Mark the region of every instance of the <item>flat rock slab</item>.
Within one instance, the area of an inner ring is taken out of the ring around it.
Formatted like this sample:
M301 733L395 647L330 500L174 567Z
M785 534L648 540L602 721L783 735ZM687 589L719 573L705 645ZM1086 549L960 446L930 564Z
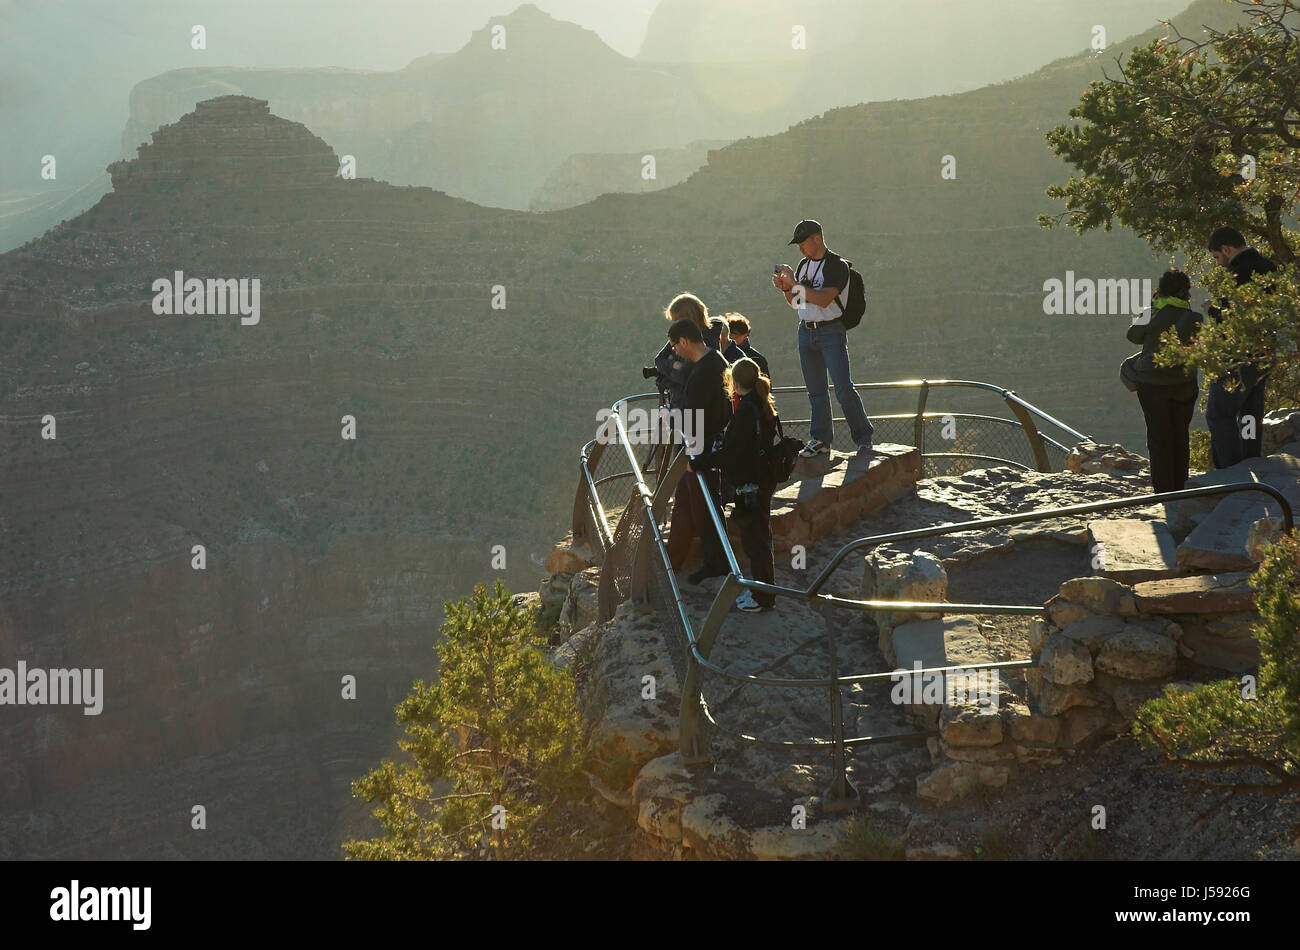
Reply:
M1091 542L1101 547L1096 551L1101 557L1101 575L1127 584L1176 576L1179 572L1175 542L1168 528L1162 523L1127 519L1090 521L1088 526Z
M1179 547L1177 553L1178 563L1183 567L1214 571L1231 571L1251 569L1255 564L1247 545L1251 525L1260 519L1281 517L1281 506L1273 499L1258 492L1241 492L1222 498ZM1215 470L1188 479L1187 487L1200 487L1247 482L1263 483L1280 491L1295 511L1300 510L1300 458L1285 452L1274 455L1249 459L1228 468Z
M996 662L987 640L980 631L978 619L969 615L957 615L942 619L911 621L894 628L892 639L893 655L887 655L887 659L896 668L912 670L918 662L921 669L963 665L985 664Z
M1134 594L1138 610L1145 614L1191 614L1202 613L1225 614L1254 610L1254 592L1249 585L1250 572L1236 572L1223 574L1176 578L1144 582L1134 585Z

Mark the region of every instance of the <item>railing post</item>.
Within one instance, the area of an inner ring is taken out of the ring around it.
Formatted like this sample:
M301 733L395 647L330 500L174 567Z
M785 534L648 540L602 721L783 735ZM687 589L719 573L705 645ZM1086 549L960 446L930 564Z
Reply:
M924 415L928 398L929 384L928 380L922 380L919 389L916 417L914 421L914 441L919 453L922 466L922 472L924 472L925 449L924 442L924 428L925 422Z
M853 809L860 801L860 794L847 777L847 764L845 752L842 701L839 688L837 654L830 607L819 609L826 627L830 668L830 709L832 750L832 780L825 794L826 810L832 813Z
M1004 400L1013 413L1017 416L1029 442L1039 472L1052 472L1051 466L1046 453L1042 437L1037 428L1030 413L1016 400L1009 397L1015 394L1009 391L1004 396Z

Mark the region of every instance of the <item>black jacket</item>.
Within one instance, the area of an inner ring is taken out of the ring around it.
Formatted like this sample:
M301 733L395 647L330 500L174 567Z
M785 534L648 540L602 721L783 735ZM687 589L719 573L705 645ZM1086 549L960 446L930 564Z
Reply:
M752 346L748 340L743 344L738 345L743 354L757 363L762 374L770 378L771 376L766 358Z
M1271 273L1277 269L1277 265L1251 246L1242 250L1229 262L1228 267L1234 275L1236 284L1240 286L1248 282L1257 274ZM1244 386L1251 387L1264 376L1263 369L1256 364L1246 364L1237 368L1236 373ZM1216 322L1222 319L1223 313L1222 307L1227 307L1228 301L1223 299L1220 307L1211 306L1208 310L1209 314Z
M719 449L702 454L693 464L698 468L720 468L730 483L737 486L751 483L772 485L771 477L759 466L759 453L762 448L771 445L776 428L775 417L770 416L755 393L751 392L741 397L735 412L726 429Z
M1179 367L1162 368L1155 365L1153 356L1159 347L1161 337L1170 326L1175 327L1180 340L1184 345L1191 342L1201 321L1201 316L1190 309L1166 305L1154 311L1148 324L1132 324L1127 332L1128 341L1142 345L1142 356L1135 362L1134 373L1139 382L1154 385L1181 385L1198 380L1195 368Z
M693 413L697 410L703 410L704 424L703 440L696 454L709 450L712 446L714 438L722 434L731 418L732 406L726 392L724 375L728 365L717 349L709 349L692 367L684 392L682 410L686 413Z
M655 357L654 364L660 373L659 382L660 388L668 395L668 404L670 408L682 408L685 388L692 371L692 364L679 358L673 352L670 340ZM720 341L720 330L710 324L702 333L703 341L712 348L716 350Z

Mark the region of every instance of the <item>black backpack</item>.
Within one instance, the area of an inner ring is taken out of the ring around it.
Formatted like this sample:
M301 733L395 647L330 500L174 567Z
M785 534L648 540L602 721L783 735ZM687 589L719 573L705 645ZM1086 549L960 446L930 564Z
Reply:
M777 441L759 450L760 469L766 472L771 480L779 484L788 481L793 474L798 456L804 445L799 439L784 436L779 416L775 417ZM758 438L762 442L761 421L756 416L756 426Z
M842 319L846 330L851 330L859 325L865 312L865 287L861 275L853 267L852 262L828 250L827 256L836 257L844 263L849 271L849 281L846 289L847 297L847 302L841 303L840 297L836 296L836 303L840 306Z
M841 304L842 316L846 330L850 330L858 326L865 312L865 288L861 275L854 269L851 261L841 258L849 270L849 280L847 288L847 304Z

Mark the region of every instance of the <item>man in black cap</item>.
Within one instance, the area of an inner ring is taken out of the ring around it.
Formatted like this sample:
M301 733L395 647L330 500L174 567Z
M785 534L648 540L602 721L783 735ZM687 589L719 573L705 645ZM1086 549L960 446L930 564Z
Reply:
M849 279L849 266L826 246L821 225L816 220L802 220L796 227L790 244L797 245L803 258L793 271L788 265L780 265L773 276L773 285L785 294L788 304L799 312L798 348L802 370L811 405L811 438L801 454L808 458L829 453L833 437L833 424L827 380L828 372L854 442L860 453L871 453L873 430L851 378L846 329L842 317Z

